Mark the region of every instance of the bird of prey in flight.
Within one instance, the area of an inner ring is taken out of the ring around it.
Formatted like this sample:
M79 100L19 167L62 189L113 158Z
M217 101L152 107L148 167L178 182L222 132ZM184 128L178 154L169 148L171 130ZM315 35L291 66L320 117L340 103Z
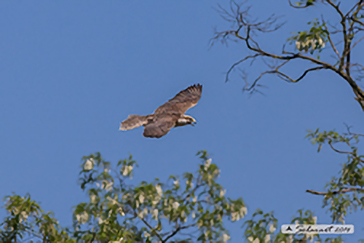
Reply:
M179 126L190 125L196 124L196 120L192 117L184 114L188 109L195 106L201 97L202 89L202 85L198 84L195 84L180 92L173 98L168 101L164 104L157 108L153 114L142 116L144 115L129 115L127 119L122 122L121 123L119 130L124 131L133 129L144 125L144 130L143 137L159 138L165 135L169 132L171 128Z

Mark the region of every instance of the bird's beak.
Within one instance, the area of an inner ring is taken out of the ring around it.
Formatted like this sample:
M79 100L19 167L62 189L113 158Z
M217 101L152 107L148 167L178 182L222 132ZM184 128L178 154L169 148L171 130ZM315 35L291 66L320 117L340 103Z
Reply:
M197 124L196 120L193 120L191 124L192 126L196 126L194 125Z

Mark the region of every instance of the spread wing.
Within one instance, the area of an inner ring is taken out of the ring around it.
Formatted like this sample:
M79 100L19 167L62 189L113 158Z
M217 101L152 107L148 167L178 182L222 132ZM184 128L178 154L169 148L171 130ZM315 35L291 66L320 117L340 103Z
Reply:
M195 106L200 99L201 97L202 89L202 85L198 84L197 85L195 84L180 92L173 98L171 99L167 102L159 107L155 110L155 114L166 113L172 113L183 114L190 108Z
M174 127L179 115L174 114L170 114L164 113L165 114L160 114L155 116L152 122L151 122L146 125L144 129L143 136L148 137L154 137L159 138L163 136L169 132L172 127Z

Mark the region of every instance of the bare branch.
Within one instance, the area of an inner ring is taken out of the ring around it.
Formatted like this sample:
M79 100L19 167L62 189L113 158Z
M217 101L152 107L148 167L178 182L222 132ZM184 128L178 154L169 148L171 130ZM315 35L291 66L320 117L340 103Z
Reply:
M273 70L269 70L262 73L260 75L253 83L250 87L245 89L245 90L249 91L253 89L256 85L259 80L266 74L277 74L278 76L278 77L287 82L291 82L294 83L298 82L306 76L309 72L325 69L325 67L315 67L305 70L304 72L301 76L296 79L294 79L287 75L277 69Z
M326 26L324 26L328 41L333 51L338 59L338 61L332 64L311 55L300 52L296 53L286 52L283 46L282 54L276 54L268 51L261 47L255 39L256 33L265 33L277 30L283 24L277 24L278 17L272 15L263 21L251 20L247 9L243 10L242 6L233 2L230 6L230 11L222 10L220 11L229 21L234 23L234 27L230 30L217 33L213 39L213 41L219 40L224 41L232 39L234 41L242 41L248 49L254 53L247 56L232 65L229 69L225 77L225 81L228 81L230 72L240 64L249 59L254 60L259 57L267 57L274 60L280 60L286 62L297 60L303 60L317 65L315 67L304 70L300 77L295 80L277 68L273 68L260 74L254 81L252 85L244 87L244 90L253 91L256 86L258 81L266 74L277 74L279 78L289 82L297 82L304 78L308 73L316 70L327 69L334 72L346 81L350 85L355 95L355 99L359 102L364 112L364 93L350 74L352 68L359 65L351 65L351 52L364 37L353 43L352 41L355 35L359 31L364 31L364 27L359 27L356 25L364 26L357 16L360 10L364 8L363 0L355 4L345 15L339 7L341 4L335 4L333 0L321 0L325 2L339 14L341 27L339 31L333 26L334 31L330 31ZM341 54L335 43L332 36L341 32L343 45ZM293 0L288 0L290 5L297 8L306 8L293 5ZM327 23L328 27L331 24Z
M352 45L349 51L350 53L356 45L364 39L364 36L361 38Z
M330 4L336 11L340 16L341 17L341 21L340 22L342 26L342 30L344 42L344 47L341 58L340 57L339 71L341 71L344 65L344 61L347 54L348 48L348 40L347 33L346 18L344 14L342 12L339 7L339 3L338 5L336 5L330 0L326 0L326 2Z
M357 3L346 13L345 17L349 17L350 13L356 9L356 11L352 14L354 15L358 13L361 8L362 5L363 7L364 3L363 2L359 2Z
M240 60L232 65L229 69L226 74L225 82L228 82L229 78L229 76L232 70L238 65L249 59L253 58L253 59L261 55L259 53L254 55L248 56L247 56L243 59Z
M331 38L331 34L330 33L327 29L327 27L325 27L325 28L327 32L327 37L331 46L333 50L336 54L339 59L340 59L340 55Z
M361 24L359 25L364 26L364 23L360 21L359 20L352 17L350 19L356 23Z

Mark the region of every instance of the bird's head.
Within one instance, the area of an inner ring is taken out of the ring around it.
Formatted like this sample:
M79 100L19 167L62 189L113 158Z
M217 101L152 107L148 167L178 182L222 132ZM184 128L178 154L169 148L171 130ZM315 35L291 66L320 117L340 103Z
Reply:
M193 126L197 123L195 119L191 116L187 115L183 115L182 119L184 119L184 121L186 124L187 126L188 124Z

